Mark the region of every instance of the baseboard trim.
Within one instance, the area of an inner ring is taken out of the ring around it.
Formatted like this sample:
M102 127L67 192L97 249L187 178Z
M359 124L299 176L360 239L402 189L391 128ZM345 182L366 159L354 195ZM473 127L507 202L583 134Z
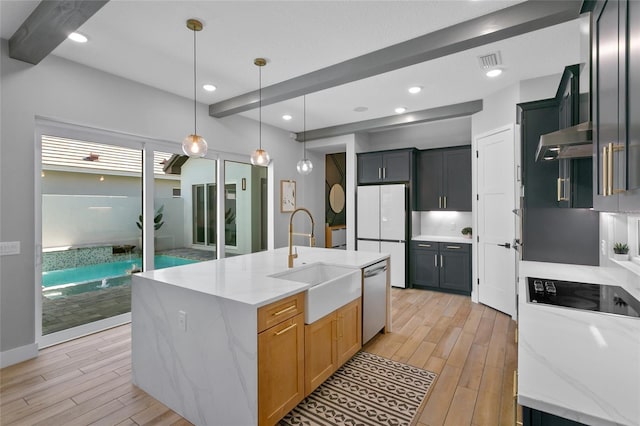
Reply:
M0 368L4 368L27 360L34 358L38 356L38 347L36 343L31 344L12 349L6 351L0 352Z

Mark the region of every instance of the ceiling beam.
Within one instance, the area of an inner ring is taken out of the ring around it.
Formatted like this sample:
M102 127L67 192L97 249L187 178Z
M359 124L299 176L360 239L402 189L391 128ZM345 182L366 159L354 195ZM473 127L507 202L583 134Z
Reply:
M529 32L579 18L581 2L573 0L549 1L530 0L507 8L403 42L300 76L262 88L262 106L268 105L409 66ZM258 106L258 91L257 90L209 105L209 115L218 118L224 117L253 109Z
M483 100L472 101L407 113L356 122L306 131L306 137L304 132L295 133L295 140L299 142L321 139L360 132L386 130L397 127L409 125L466 116L482 111L483 107Z
M109 0L42 0L9 40L9 57L36 65L49 54L61 43L65 40L70 33L75 31L95 13L106 4Z

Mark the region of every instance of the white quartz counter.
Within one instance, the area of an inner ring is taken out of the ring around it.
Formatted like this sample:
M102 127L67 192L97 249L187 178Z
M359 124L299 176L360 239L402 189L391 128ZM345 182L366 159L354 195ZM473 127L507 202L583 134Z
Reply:
M134 277L141 277L187 289L258 307L307 289L312 285L271 277L269 276L287 270L288 247L274 250L180 266L135 274ZM294 267L317 262L360 269L387 258L389 254L356 251L303 247L296 247L299 256L294 262Z
M455 243L468 244L472 244L472 238L466 238L462 236L452 236L430 235L420 235L412 237L412 241L429 241L436 242Z
M602 425L640 425L640 319L546 305L527 303L528 291L526 277L543 278L623 286L633 297L640 299L640 276L619 268L607 268L534 262L520 262L519 281L518 401L523 405L587 424Z

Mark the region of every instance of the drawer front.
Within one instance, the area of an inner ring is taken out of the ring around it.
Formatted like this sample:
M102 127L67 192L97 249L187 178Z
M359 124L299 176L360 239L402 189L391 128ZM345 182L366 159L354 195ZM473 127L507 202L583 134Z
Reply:
M453 252L469 253L470 251L471 244L457 243L441 243L443 242L439 243L439 248L441 252L450 252L455 253Z
M302 292L262 307L258 309L258 332L262 332L270 327L304 312L304 292Z
M439 247L439 243L437 242L423 241L412 241L411 244L411 249L419 250L422 249L426 249L431 250L436 249L436 251Z

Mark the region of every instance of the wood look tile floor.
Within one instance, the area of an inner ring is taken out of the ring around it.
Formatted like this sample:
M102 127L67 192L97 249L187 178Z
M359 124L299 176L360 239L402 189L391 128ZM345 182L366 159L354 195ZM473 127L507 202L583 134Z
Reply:
M417 421L417 426L453 425L458 426L470 425L485 426L514 424L513 375L516 365L515 323L507 316L482 305L472 303L468 297L412 289L404 290L392 289L393 333L378 336L366 345L366 351L436 372L439 376ZM131 384L131 364L130 325L125 325L41 350L38 358L0 370L0 425L191 425L186 420Z

